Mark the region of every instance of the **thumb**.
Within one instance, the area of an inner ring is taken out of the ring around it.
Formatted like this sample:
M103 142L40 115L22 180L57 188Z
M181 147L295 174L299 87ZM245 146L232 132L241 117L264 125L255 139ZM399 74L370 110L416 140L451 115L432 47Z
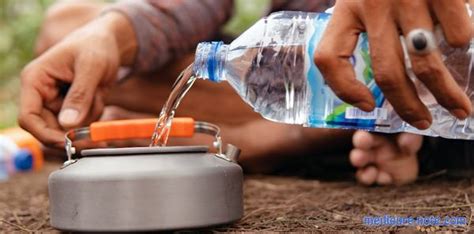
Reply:
M62 127L67 129L69 128L78 127L86 118L91 108L97 86L100 78L97 77L98 72L90 72L91 68L87 69L81 68L75 70L79 72L77 72L72 84L64 100L59 116L59 122Z

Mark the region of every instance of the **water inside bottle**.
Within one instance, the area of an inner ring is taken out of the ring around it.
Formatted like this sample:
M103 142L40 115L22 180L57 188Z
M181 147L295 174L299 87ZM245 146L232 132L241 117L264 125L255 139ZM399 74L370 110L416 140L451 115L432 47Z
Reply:
M193 73L193 64L191 64L179 75L172 88L171 92L160 113L153 135L152 135L150 147L157 146L166 146L171 128L171 124L176 111L181 101L192 86L195 82L196 78Z

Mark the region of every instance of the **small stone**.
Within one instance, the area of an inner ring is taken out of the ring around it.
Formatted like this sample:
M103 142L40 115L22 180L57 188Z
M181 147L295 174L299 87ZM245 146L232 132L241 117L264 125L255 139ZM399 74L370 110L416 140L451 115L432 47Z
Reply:
M341 221L343 218L343 216L339 214L334 214L333 217L336 221Z

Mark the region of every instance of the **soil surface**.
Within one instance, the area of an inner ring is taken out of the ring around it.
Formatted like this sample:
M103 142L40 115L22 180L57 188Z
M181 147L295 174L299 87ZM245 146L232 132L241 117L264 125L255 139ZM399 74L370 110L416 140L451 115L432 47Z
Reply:
M233 225L220 227L202 231L215 231L219 232L234 231L328 231L332 230L395 231L412 231L416 230L427 231L443 230L458 231L473 230L471 220L474 210L474 191L473 180L449 180L441 178L429 179L407 186L386 188L382 187L363 187L350 180L333 182L290 176L262 176L252 175L245 178L245 214L241 220ZM47 232L59 232L49 225L48 206L47 179L49 173L58 168L60 164L48 162L44 170L38 173L29 173L16 175L6 182L0 184L0 231L5 232L19 231L28 232L38 231ZM387 226L383 227L375 227L367 226L362 223L363 217L368 215L377 216L387 215L410 216L462 216L467 218L468 225L457 227L422 227L418 226L402 227Z

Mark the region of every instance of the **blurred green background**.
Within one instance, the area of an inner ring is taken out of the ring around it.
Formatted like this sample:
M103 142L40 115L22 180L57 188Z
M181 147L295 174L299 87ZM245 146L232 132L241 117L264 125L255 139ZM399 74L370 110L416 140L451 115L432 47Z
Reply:
M32 53L34 44L34 40L39 28L43 13L52 0L0 0L0 129L6 127L10 126L15 124L18 110L19 82L18 75L22 68L32 57Z
M0 129L15 125L18 111L19 100L19 74L21 70L33 57L33 53L35 38L38 32L44 15L49 5L53 4L55 0L0 0ZM237 0L233 19L224 27L224 32L237 35L253 24L257 19L261 17L266 10L270 1L268 0Z

